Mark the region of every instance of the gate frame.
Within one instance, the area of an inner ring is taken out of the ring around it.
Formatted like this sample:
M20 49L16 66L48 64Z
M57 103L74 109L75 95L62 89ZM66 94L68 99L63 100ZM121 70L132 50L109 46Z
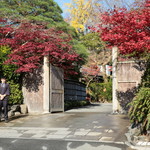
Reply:
M119 100L118 102L117 95L117 91L118 87L116 86L118 86L117 81L117 65L118 51L118 47L116 46L115 45L112 49L112 96L113 100L112 98L113 106L112 110L113 108L113 113L115 113L119 111L120 111Z
M64 112L64 72L63 69L56 67L55 67L50 64L49 66L50 70L49 68L50 75L49 76L49 81L50 85L49 86L49 96L50 94L49 99L49 108L51 113L54 112ZM53 89L53 84L52 83L53 77L52 79L53 69L57 70L62 72L62 77L63 75L62 79L63 81L61 81L61 83L62 89ZM53 104L52 95L56 93L61 94L61 95L62 108L60 109L61 108L56 109L58 108L53 108L52 106Z
M44 56L43 73L44 71L43 76L43 85L44 83L43 88L43 109L44 113L49 113L50 111L50 101L49 103L50 96L49 92L50 88L50 81L49 83L50 79L50 69L49 56Z
M52 94L53 92L51 80L52 80L52 74L51 72L52 66L49 61L49 56L44 56L44 60L43 73L44 71L43 75L43 79L44 83L43 88L43 109L44 113L47 113L56 112L51 108L52 104L51 106L52 102ZM63 112L64 110L64 89L63 87L62 100L62 106L63 110L59 110ZM63 86L64 88L64 85Z

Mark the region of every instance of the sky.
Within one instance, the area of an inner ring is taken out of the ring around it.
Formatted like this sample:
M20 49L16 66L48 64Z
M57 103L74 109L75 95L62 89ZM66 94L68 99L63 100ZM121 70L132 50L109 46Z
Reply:
M64 13L63 12L63 16L64 16L66 9L65 3L71 3L71 0L53 0L58 3L57 4L60 6Z
M67 12L66 8L65 3L71 3L71 0L55 0L53 1L58 2L56 3L60 6L64 13L61 15L65 16L66 11ZM134 0L122 0L124 1L128 3L128 4L132 4ZM105 2L101 2L103 3L104 6L105 4ZM102 1L103 1L104 0L102 0Z
M65 10L65 5L63 4L68 3L72 2L70 1L72 0L55 0L53 1L57 2L58 5L64 10Z

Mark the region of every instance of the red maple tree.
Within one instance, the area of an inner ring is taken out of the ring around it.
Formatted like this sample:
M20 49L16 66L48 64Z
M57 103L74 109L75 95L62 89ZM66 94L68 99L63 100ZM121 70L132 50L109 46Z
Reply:
M100 33L102 40L107 41L108 45L111 46L116 46L118 47L121 54L131 54L134 56L140 56L140 54L146 52L150 52L150 0L145 0L141 5L140 7L135 7L135 9L130 10L124 9L126 8L118 9L117 8L112 11L106 12L101 16L101 23L97 26L93 29Z
M17 72L30 72L34 69L39 67L43 60L44 56L49 56L50 62L52 64L59 67L63 68L67 72L71 74L75 74L74 68L78 61L82 60L81 59L78 54L77 54L73 51L72 47L69 43L72 37L68 35L61 31L57 31L54 29L48 29L43 25L37 25L29 23L22 23L21 25L12 27L11 25L3 26L0 27L0 45L8 45L12 48L11 53L8 57L9 57L6 63L14 64L18 66ZM2 23L2 18L1 21Z
M81 70L82 74L84 77L84 79L86 83L86 85L87 89L89 85L92 80L95 80L93 79L101 75L100 66L99 68L97 59L94 58L96 57L90 56L89 55L88 63L87 64L82 66Z

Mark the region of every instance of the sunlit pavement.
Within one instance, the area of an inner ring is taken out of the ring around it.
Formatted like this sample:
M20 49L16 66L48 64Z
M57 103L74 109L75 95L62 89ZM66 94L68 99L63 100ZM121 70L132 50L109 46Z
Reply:
M33 142L41 141L46 142L47 140L53 145L52 143L55 142L61 141L67 150L71 150L71 145L76 144L77 147L74 149L83 149L83 147L89 150L94 150L98 149L100 150L111 149L108 147L116 148L113 150L122 149L130 149L126 144L126 139L125 134L127 131L127 126L129 126L129 121L126 115L112 115L112 104L107 104L95 104L82 108L74 109L67 111L63 113L43 114L37 115L20 116L12 118L9 123L0 122L0 143L2 143L2 140L6 139L11 141L11 143L19 142L23 143L23 141L28 139L29 141L33 140ZM58 150L57 146L50 150ZM93 146L95 142L97 146ZM47 150L45 147L43 150ZM63 150L61 147L60 150Z

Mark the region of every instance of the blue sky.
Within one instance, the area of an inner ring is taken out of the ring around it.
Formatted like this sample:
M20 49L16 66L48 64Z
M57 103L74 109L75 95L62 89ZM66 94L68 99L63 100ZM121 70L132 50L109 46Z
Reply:
M63 14L61 15L65 16L66 8L65 3L70 3L72 1L70 0L54 0L56 3L57 1L57 3L61 8L63 10Z
M55 0L53 1L57 2L60 7L64 10L65 8L64 4L66 3L70 3L72 1L70 0Z
M64 13L63 15L63 17L66 11L65 3L70 3L72 1L70 0L53 0L58 3L59 7L60 6ZM132 4L134 0L122 0L125 1L129 4ZM104 5L105 5L105 1L104 3L105 0L101 3ZM112 0L110 0L110 1L111 1Z

